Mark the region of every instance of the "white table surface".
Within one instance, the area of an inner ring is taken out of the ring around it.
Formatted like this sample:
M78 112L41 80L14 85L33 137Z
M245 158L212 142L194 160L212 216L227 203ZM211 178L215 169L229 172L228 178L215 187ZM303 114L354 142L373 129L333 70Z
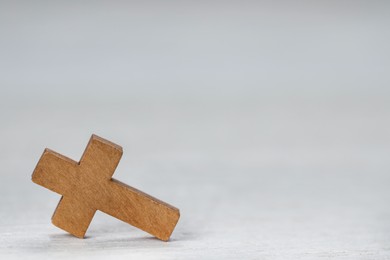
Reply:
M144 108L143 117L138 116L139 110L128 107L102 107L91 110L87 107L70 108L12 110L12 118L5 118L9 124L2 127L0 201L0 254L8 257L51 258L99 258L126 256L145 259L197 258L290 259L336 258L341 259L387 259L390 255L389 158L388 111L374 105L365 108L361 103L352 107L335 105L331 107L301 103L296 106L285 107L268 105L229 110L227 103L221 110L187 105L178 110L162 104L134 105L134 108ZM59 199L58 195L31 182L30 176L44 148L49 147L78 161L92 131L124 146L124 156L114 176L119 179L178 207L181 211L181 218L169 242L162 242L145 233L102 213L97 213L87 233L87 239L81 240L66 234L51 224L50 219Z

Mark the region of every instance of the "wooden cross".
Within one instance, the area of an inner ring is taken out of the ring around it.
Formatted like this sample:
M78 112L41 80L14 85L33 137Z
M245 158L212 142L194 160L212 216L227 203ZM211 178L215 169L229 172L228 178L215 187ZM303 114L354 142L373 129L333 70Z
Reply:
M62 195L61 199L52 217L53 224L79 238L83 238L96 211L99 210L145 231L162 240L167 241L178 221L180 214L178 209L119 181L111 178L122 156L122 147L93 134L79 163L46 148L32 175L32 181L42 186Z

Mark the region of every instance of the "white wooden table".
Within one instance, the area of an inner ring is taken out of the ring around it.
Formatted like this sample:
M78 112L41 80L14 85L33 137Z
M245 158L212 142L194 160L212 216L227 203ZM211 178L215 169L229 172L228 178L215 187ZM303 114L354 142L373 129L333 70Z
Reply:
M68 108L15 108L10 115L2 114L6 124L1 128L0 237L0 254L7 258L62 259L91 257L101 259L129 256L140 259L204 258L249 259L331 259L388 259L390 238L389 139L389 113L374 104L352 104L352 111L340 105L331 107L310 104L295 106L270 105L245 108L221 109L188 105L179 110L175 106L160 104L137 104L113 109L108 105L92 110L87 106ZM123 181L177 206L181 211L181 218L170 242L162 242L145 233L102 213L97 213L89 228L86 239L80 240L51 225L50 219L60 196L30 182L30 176L43 150L47 146L74 159L79 159L92 131L124 146L124 156L114 176ZM148 111L139 116L139 109L147 107Z

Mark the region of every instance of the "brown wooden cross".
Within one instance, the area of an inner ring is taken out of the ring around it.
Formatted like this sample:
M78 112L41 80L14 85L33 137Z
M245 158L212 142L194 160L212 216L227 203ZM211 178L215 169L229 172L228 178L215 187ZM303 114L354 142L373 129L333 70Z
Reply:
M122 156L122 147L97 136L93 134L79 163L48 149L45 150L32 175L32 181L42 186L62 195L61 199L52 217L53 224L79 238L83 238L96 211L99 210L145 231L162 240L167 241L178 221L180 214L178 209L138 190L111 178Z

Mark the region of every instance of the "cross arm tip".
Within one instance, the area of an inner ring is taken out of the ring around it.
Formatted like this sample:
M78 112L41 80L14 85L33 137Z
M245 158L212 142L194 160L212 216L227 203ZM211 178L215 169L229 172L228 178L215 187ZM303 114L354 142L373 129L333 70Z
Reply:
M122 153L123 153L123 148L121 146L114 143L99 136L95 134L92 134L90 140L90 142L96 141L102 143L106 145L108 145L118 150Z
M46 156L50 154L54 154L56 153L48 148L45 148L34 170L31 176L31 180L35 183L40 184L40 181L41 179L38 173L37 173L40 169L40 162L42 162Z

